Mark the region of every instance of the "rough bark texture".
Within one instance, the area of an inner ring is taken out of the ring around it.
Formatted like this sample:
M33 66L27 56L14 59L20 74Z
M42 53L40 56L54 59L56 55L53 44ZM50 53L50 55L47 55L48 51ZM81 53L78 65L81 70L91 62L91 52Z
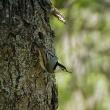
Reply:
M42 8L37 0L0 0L0 110L56 110L57 108L57 90L55 82L55 78L54 74L50 73L44 73L41 67L40 66L38 58L38 53L36 49L36 44L39 43L43 43L47 49L48 48L54 52L53 43L54 39L54 35L49 24L49 20L48 13L44 10Z

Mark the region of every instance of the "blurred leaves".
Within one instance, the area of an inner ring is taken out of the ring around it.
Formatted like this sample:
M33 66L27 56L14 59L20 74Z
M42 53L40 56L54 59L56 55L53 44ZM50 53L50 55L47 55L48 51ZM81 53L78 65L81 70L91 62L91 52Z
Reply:
M51 20L52 27L54 28L56 36L56 44L55 42L57 56L58 56L60 61L66 65L67 65L67 68L71 69L73 72L73 74L68 76L67 73L58 73L56 76L58 82L59 88L59 110L110 110L110 81L109 83L110 77L110 36L109 38L110 32L110 0L65 0L67 1L61 0L55 0L55 6L60 9L65 16L66 18L66 23L65 25L57 20L54 16Z

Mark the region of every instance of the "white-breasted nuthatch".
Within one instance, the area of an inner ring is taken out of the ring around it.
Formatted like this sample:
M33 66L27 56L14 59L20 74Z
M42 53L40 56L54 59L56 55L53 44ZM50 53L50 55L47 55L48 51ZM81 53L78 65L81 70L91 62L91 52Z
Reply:
M62 70L63 70L70 73L66 68L66 67L58 62L58 58L56 57L54 53L53 53L49 50L43 47L38 47L39 58L39 62L43 70L44 70L50 73L54 73L54 72L58 65Z

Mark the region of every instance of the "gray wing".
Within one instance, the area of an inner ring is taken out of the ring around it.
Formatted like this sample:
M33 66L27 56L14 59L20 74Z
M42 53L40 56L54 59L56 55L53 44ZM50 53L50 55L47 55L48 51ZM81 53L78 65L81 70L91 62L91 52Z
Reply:
M56 64L58 61L58 59L54 53L51 52L53 51L47 50L46 49L46 54L48 62L47 67L49 70L50 71L54 72L54 68Z

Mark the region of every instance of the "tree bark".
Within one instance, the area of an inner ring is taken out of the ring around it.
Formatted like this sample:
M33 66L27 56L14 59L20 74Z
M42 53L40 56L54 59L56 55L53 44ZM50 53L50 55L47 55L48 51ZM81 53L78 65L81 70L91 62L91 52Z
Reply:
M51 73L44 72L41 67L39 63L38 54L36 47L38 43L45 45L45 47L54 52L54 46L53 48L54 38L54 33L51 28L49 24L49 14L43 9L42 8L39 3L38 0L0 0L0 110L56 110L57 108L58 103L57 98L57 90L55 78L55 75Z

